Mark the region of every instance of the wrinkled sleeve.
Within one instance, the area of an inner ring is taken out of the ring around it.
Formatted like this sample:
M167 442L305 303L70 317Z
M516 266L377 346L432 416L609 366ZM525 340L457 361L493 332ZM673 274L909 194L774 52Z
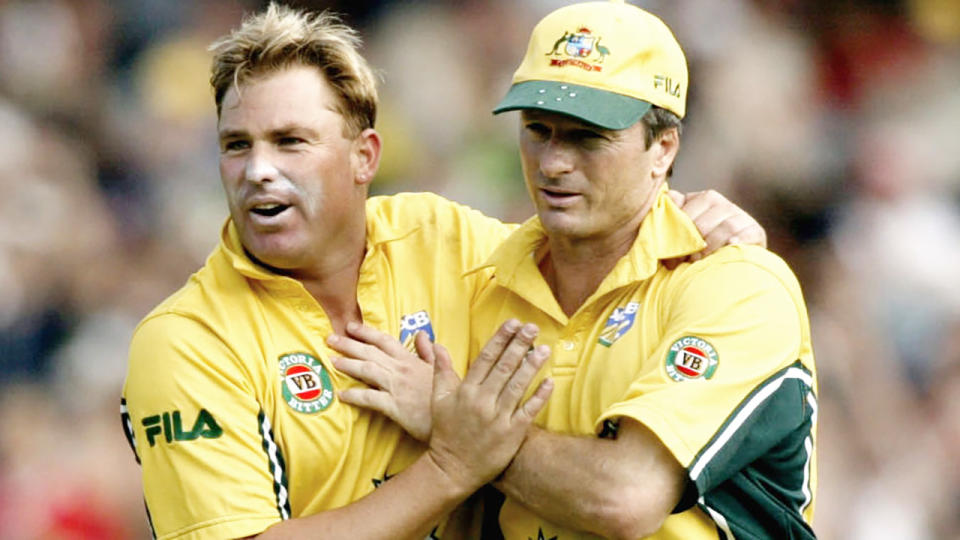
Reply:
M712 264L680 281L661 307L664 328L662 340L621 399L609 407L596 422L598 431L607 419L628 416L644 424L655 433L685 468L700 493L707 492L795 431L810 418L804 401L813 386L811 372L799 361L802 336L802 316L794 294L781 275L751 261L740 260Z
M253 377L242 366L235 351L203 324L188 317L175 314L163 314L145 320L137 329L131 343L128 372L122 399L125 430L141 466L146 506L151 525L157 538L233 538L257 534L281 519L290 506L285 499L285 480L273 471L283 471L276 463L283 460L272 441L272 431L257 399Z

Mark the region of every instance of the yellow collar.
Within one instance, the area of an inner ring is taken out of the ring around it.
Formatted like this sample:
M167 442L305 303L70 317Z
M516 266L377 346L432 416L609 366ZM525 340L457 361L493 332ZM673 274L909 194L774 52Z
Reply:
M661 188L654 205L642 221L637 237L630 249L617 263L585 305L589 304L592 299L629 284L648 279L656 272L661 260L688 255L704 249L705 243L692 221L667 195L667 187L665 183ZM547 242L547 237L539 218L535 216L528 220L499 246L486 262L470 271L474 272L492 266L495 270L495 279L498 284L526 298L533 304L545 309L549 314L562 321L566 321L538 267L538 253Z
M377 201L371 197L366 206L366 253L361 268L367 266L367 261L377 249L381 245L403 239L418 231L422 226L418 223L401 225L395 224L388 218L381 215ZM246 277L259 280L286 279L292 279L277 274L255 263L247 254L242 246L236 226L232 219L228 217L221 230L221 247L231 265L239 272Z

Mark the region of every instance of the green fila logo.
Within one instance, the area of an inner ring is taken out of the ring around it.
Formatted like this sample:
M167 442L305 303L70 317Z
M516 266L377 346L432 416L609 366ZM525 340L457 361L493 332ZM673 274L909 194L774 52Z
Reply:
M333 401L334 396L332 383L328 372L316 358L308 353L287 353L279 357L280 384L284 401L292 408L298 412L312 414L325 410Z
M201 438L213 439L218 438L222 435L223 431L214 418L207 410L201 409L190 430L184 432L181 413L179 410L146 417L142 421L149 446L154 447L157 437L162 434L166 443L177 441L191 441Z
M699 337L691 336L686 336L675 341L668 350L666 361L666 372L674 381L682 381L696 379L711 379L717 367L719 359L718 353L712 345Z

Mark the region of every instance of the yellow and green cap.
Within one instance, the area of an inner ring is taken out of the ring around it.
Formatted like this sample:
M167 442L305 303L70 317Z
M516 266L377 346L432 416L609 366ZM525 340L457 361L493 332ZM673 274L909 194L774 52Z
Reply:
M541 20L533 29L525 57L514 75L512 87L494 110L494 114L515 110L536 109L565 114L607 129L619 130L633 126L654 104L683 118L688 85L688 72L684 53L670 29L655 15L619 0L573 4L554 11Z

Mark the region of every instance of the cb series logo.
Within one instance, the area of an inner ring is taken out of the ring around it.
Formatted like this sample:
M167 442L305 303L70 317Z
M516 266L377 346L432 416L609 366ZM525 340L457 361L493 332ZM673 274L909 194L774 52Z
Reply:
M634 323L640 303L636 302L629 302L626 306L616 307L606 322L605 327L601 330L598 342L604 346L609 347L629 330Z
M418 331L422 331L427 334L431 342L435 342L435 337L430 318L425 309L412 314L401 316L401 329L399 338L404 347L410 351L415 353L415 348L414 337Z

